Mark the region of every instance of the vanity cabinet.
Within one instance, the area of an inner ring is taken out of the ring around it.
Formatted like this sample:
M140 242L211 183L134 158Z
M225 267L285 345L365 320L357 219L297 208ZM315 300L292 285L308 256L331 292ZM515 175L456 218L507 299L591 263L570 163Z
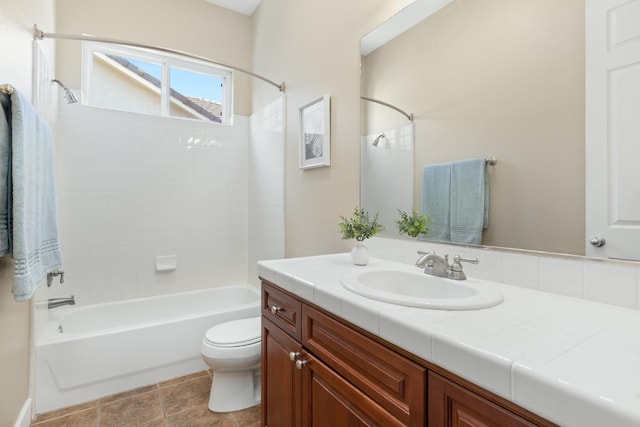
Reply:
M552 425L530 413L530 417L520 416L528 413L512 404L501 405L486 397L489 393L477 393L471 390L481 391L477 386L462 385L446 375L442 369L396 350L378 338L356 328L264 280L262 286L262 424L267 427L310 426L318 427L393 426L515 426Z
M428 425L433 426L459 427L502 426L516 427L535 426L535 424L503 408L444 377L433 372L429 372L428 381Z

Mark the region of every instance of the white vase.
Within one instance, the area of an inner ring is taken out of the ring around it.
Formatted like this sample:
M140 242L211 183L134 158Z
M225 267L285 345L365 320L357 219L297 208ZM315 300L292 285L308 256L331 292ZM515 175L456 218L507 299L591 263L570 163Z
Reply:
M351 256L352 262L356 265L367 265L370 257L369 250L365 244L361 242L358 242L351 252Z

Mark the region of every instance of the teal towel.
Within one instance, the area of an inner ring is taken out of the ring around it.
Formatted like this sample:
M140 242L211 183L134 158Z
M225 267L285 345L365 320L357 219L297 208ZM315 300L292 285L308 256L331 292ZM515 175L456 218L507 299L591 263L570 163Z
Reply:
M11 131L10 127L11 109L11 105L10 96L0 92L0 177L0 257L10 254L11 250L11 239L9 227L9 223L11 178L11 170L10 166L11 156Z
M450 238L451 242L478 244L482 243L482 230L488 226L489 191L486 164L485 159L472 159L452 163L451 170L451 197Z
M429 239L450 241L450 214L451 170L451 163L427 165L423 171L422 190L422 212L428 214L430 219L428 237Z
M11 147L12 199L10 215L12 235L12 248L14 263L14 281L12 290L16 301L28 300L39 287L42 280L48 272L61 267L62 259L58 234L55 181L54 158L51 131L47 124L37 113L31 103L15 89L11 97Z

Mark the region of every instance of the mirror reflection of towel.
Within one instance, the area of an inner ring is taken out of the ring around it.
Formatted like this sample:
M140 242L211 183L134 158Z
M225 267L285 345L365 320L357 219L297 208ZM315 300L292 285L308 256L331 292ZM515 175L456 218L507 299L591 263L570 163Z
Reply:
M450 238L451 242L478 244L482 243L482 230L488 226L488 180L485 159L472 159L452 163L451 176L451 199Z
M482 230L488 226L489 186L485 159L471 159L450 163L428 165L424 168L423 177L422 212L427 213L430 219L428 238L436 240L442 240L460 243L480 244L482 240Z
M429 215L429 232L427 236L429 239L450 241L450 206L451 184L451 163L438 164L428 165L424 168L422 186L423 191L422 204L422 212Z

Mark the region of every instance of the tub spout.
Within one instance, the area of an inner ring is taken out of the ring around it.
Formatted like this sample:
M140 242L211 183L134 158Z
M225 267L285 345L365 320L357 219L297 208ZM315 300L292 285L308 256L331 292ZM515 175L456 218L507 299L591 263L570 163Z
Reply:
M64 298L57 298L49 299L48 302L48 306L47 304L48 309L51 309L66 305L75 305L75 300L73 295L70 296L72 297Z

